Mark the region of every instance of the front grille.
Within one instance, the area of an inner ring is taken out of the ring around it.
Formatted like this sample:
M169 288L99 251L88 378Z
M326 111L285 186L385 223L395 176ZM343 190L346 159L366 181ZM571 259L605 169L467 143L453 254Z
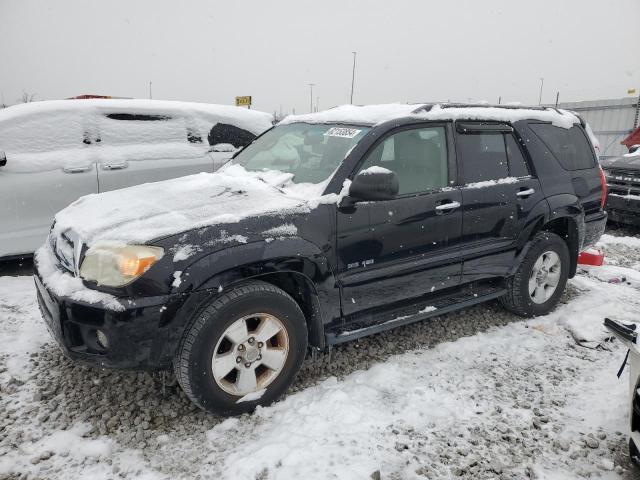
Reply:
M607 169L606 176L607 184L609 193L618 196L635 196L640 195L640 171L635 170L613 169Z

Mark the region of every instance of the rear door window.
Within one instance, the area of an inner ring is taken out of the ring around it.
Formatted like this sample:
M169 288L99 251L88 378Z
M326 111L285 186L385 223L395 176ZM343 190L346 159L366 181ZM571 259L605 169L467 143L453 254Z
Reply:
M530 124L530 127L548 148L551 153L566 170L576 170L592 168L595 166L595 157L587 138L580 127L574 126L568 129L554 126L550 124Z
M211 128L208 138L209 145L213 147L220 146L231 145L235 148L240 148L245 146L252 142L257 137L253 133L230 124L218 123Z
M505 143L502 132L480 132L478 133L465 133L457 135L457 154L461 168L461 184L467 184L509 177L509 170Z
M518 142L512 134L505 134L505 140L509 166L509 177L525 177L531 175L528 166Z

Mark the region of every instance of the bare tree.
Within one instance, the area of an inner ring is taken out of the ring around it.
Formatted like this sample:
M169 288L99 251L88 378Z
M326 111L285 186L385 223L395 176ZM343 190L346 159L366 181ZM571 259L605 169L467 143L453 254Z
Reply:
M21 97L19 100L20 102L25 103L29 103L34 101L36 96L36 93L30 94L23 90L23 92Z

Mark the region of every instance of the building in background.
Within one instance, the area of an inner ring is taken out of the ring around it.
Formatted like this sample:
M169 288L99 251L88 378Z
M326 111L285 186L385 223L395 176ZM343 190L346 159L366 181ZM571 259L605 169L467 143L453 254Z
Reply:
M638 97L627 97L625 98L600 100L559 103L557 107L577 112L589 124L600 143L600 157L615 157L628 153L628 148L621 143L638 127L639 104L640 100Z

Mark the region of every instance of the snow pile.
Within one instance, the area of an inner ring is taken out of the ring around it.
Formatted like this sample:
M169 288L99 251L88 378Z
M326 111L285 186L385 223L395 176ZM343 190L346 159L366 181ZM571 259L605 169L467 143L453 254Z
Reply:
M173 259L174 262L185 260L199 251L200 251L200 247L188 244L189 245L182 245L178 247L175 251Z
M640 238L636 237L624 237L611 235L604 233L600 238L597 245L618 244L627 246L633 248L640 249Z
M302 122L305 123L332 123L373 125L379 123L395 118L399 118L411 115L414 110L421 106L414 104L386 104L359 106L351 105L343 105L332 109L310 114L296 115L290 115L284 118L279 124L286 124Z
M374 165L374 166L369 167L366 169L359 172L359 175L382 174L389 174L393 173L389 170L383 167Z
M52 234L57 236L71 228L89 247L100 241L113 241L133 244L147 242L157 238L197 228L238 222L245 218L263 215L303 214L322 203L330 203L339 200L337 195L322 195L326 182L322 184L296 184L291 181L292 175L275 171L249 172L237 165L229 165L214 174L205 173L154 183L140 185L116 191L89 195L81 198L57 214Z
M477 182L473 182L465 185L465 188L475 189L480 188L484 188L496 185L509 184L515 183L519 181L519 179L515 177L508 177L495 180L489 180Z
M321 112L303 115L289 116L282 120L281 124L287 124L299 122L310 123L333 123L374 125L399 118L410 117L427 120L481 120L507 122L513 123L517 121L531 119L549 122L556 126L564 128L570 128L575 124L579 124L580 120L576 115L566 110L547 108L543 109L525 108L511 108L464 106L448 106L444 104L436 104L428 111L423 110L424 104L384 104L363 106L345 105Z
M293 236L297 235L297 227L292 224L288 223L275 227L271 228L263 232L263 235L270 237L280 237Z

